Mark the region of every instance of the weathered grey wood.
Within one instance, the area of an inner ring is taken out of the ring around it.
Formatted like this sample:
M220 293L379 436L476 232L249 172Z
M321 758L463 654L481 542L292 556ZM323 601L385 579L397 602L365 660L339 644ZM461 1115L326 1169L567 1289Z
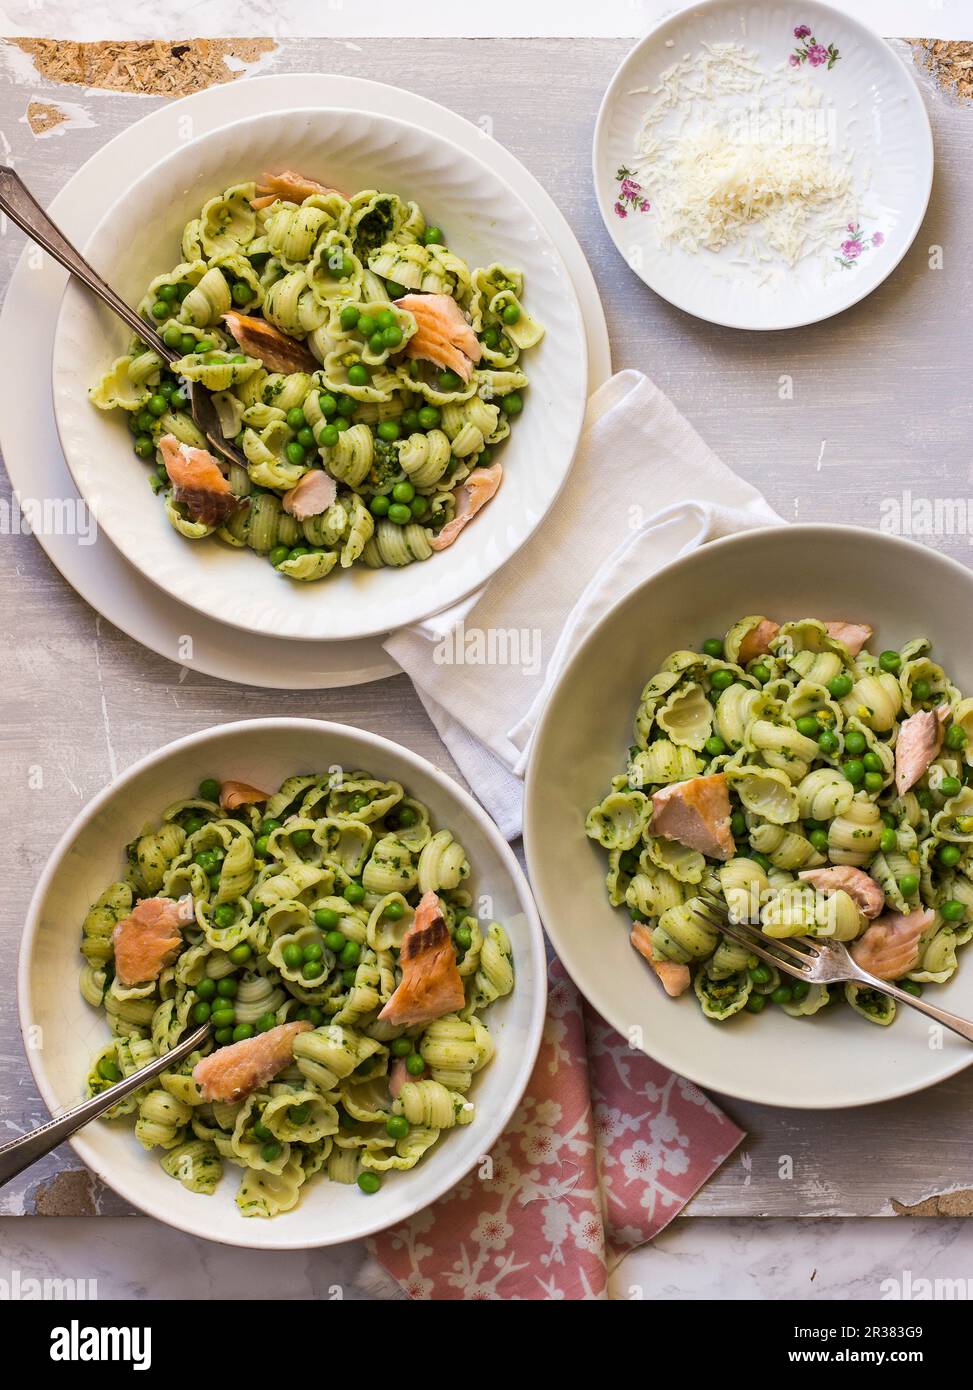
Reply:
M929 215L904 265L870 299L836 319L791 334L747 335L702 324L665 304L632 276L609 242L591 196L589 164L591 128L602 92L627 45L625 41L364 41L356 47L322 40L282 43L264 71L338 71L407 85L481 122L515 152L558 200L591 260L607 310L617 367L638 366L654 377L725 461L758 485L784 516L877 525L885 496L964 496L968 483L973 283L973 108L955 105L921 76L934 126L938 170ZM284 713L333 717L399 739L450 772L456 772L405 678L321 695L236 689L153 656L95 616L66 586L30 537L3 536L0 552L0 725L4 750L4 891L0 899L0 1107L3 1138L46 1117L22 1058L13 982L20 929L29 896L48 853L76 811L116 773L165 741L223 720ZM723 1102L752 1137L688 1209L697 1215L879 1215L929 1196L973 1186L966 1126L973 1099L973 1070L919 1097L864 1111L812 1115ZM0 88L0 140L43 201L106 139L158 104L157 98L63 88L39 81ZM0 1212L119 1212L124 1207L85 1176L66 1150L0 1194ZM37 142L23 119L28 99L60 100L84 107L92 123ZM0 281L5 284L23 242L10 231L0 242ZM970 539L964 534L933 541L965 561ZM943 269L928 268L932 244L943 248ZM781 377L793 381L793 399L781 398Z

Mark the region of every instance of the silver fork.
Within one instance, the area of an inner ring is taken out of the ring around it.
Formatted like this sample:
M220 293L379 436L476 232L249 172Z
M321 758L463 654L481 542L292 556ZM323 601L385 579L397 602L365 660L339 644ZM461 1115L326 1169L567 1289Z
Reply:
M211 1032L211 1025L207 1023L194 1031L169 1051L76 1107L0 1147L0 1187L58 1146L88 1122L99 1117L118 1102L143 1086L165 1070L176 1065L205 1042Z
M68 240L35 200L14 170L0 165L0 211L4 214L97 296L168 364L177 360L184 354L167 346L156 330L118 296L101 278ZM196 390L193 383L185 381L183 390L187 391L192 418L216 454L246 470L248 461L243 454L224 438L215 407L206 389Z
M728 938L786 974L808 983L823 984L845 982L855 982L877 990L915 1009L973 1043L973 1022L939 1008L911 994L889 981L880 979L859 967L842 942L804 936L772 939L752 924L731 920L726 904L704 889L696 895L714 926Z

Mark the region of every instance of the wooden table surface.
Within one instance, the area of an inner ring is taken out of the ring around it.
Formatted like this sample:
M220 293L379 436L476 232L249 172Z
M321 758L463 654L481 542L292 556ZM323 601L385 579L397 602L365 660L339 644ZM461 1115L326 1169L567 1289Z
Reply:
M589 258L605 302L616 368L638 366L655 379L722 459L757 486L785 518L880 525L884 498L964 497L971 474L970 364L973 359L973 107L944 95L923 71L918 75L933 124L937 162L931 209L903 265L871 297L837 318L788 334L747 334L699 323L657 298L631 274L608 240L590 192L590 140L600 96L628 45L625 40L371 40L356 44L323 40L281 42L262 61L261 72L343 72L408 86L478 122L489 117L495 138L514 152L558 201ZM16 1015L15 976L19 937L29 896L51 848L79 809L117 773L164 742L227 719L306 713L352 723L399 740L451 773L456 772L405 677L330 693L292 693L233 687L152 655L99 618L61 579L32 537L4 534L0 546L0 726L4 742L4 798L0 811L5 879L0 905L0 1101L6 1138L47 1118L24 1061ZM973 1104L973 1070L916 1097L856 1112L804 1113L724 1101L725 1109L750 1132L748 1141L690 1205L692 1215L882 1215L906 1208L961 1214L973 1212L968 1114ZM30 74L0 86L0 143L43 202L103 143L165 98L55 83ZM0 1214L113 1214L126 1207L79 1168L66 1148L0 1192ZM37 138L26 117L29 101L70 111L62 132ZM24 242L9 226L0 240L0 284L6 285ZM970 538L966 533L927 539L968 564ZM0 501L11 496L5 474L0 474Z

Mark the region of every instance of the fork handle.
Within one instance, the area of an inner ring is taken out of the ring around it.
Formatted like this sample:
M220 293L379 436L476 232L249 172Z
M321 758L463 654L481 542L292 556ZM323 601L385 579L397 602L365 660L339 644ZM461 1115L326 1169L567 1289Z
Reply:
M210 1024L205 1024L160 1057L64 1114L0 1147L0 1188L25 1169L57 1147L80 1128L153 1079L161 1073L181 1061L204 1042L211 1032Z
M159 355L169 362L179 359L180 353L169 348L154 329L106 284L39 205L15 171L7 166L0 166L0 210L74 276L78 278Z
M854 978L854 983L864 983L908 1005L956 1033L973 1044L973 1022L933 1005L911 994L888 981L878 979L864 971L858 970Z

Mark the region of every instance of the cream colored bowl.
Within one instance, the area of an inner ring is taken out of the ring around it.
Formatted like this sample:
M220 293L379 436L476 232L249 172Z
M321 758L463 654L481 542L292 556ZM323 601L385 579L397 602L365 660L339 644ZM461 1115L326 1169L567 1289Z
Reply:
M475 800L422 758L385 739L354 728L306 719L265 719L220 725L170 744L130 768L79 815L52 854L29 909L19 961L20 1020L29 1062L43 1099L53 1113L79 1103L92 1056L111 1036L104 1015L84 1002L78 989L80 926L89 905L123 870L125 844L148 822L207 776L275 787L290 774L332 767L367 768L378 776L397 780L429 807L434 821L453 830L469 856L476 891L491 895L491 915L504 924L512 944L516 983L512 994L492 1005L486 1020L496 1043L496 1057L479 1075L470 1094L478 1109L474 1123L449 1133L414 1170L389 1175L374 1196L318 1177L308 1183L295 1210L270 1219L244 1218L234 1202L240 1171L229 1166L214 1196L190 1193L161 1169L158 1150L147 1152L138 1143L130 1120L95 1121L70 1140L79 1157L123 1198L160 1220L190 1233L229 1244L266 1249L301 1249L357 1239L405 1219L453 1187L495 1143L520 1100L534 1064L546 1009L546 970L542 933L527 883L508 845Z
M640 691L670 652L723 633L737 617L760 612L781 621L808 616L861 620L874 626L876 652L923 634L934 642L933 654L964 693L973 694L973 573L919 544L856 528L801 525L758 530L706 545L658 573L611 609L577 651L558 682L537 730L527 777L525 831L528 867L543 923L565 967L594 1006L620 1033L640 1038L643 1050L678 1073L718 1092L761 1103L802 1108L829 1108L868 1104L916 1091L951 1076L973 1061L973 1047L902 1005L889 1028L874 1026L846 1007L832 1007L812 1017L793 1019L777 1008L720 1023L707 1021L692 994L671 1001L628 942L629 916L609 904L605 890L606 853L583 831L587 809L603 797L610 778L624 767ZM963 948L957 973L944 987L929 987L931 997L948 1010L973 1018L973 948Z

